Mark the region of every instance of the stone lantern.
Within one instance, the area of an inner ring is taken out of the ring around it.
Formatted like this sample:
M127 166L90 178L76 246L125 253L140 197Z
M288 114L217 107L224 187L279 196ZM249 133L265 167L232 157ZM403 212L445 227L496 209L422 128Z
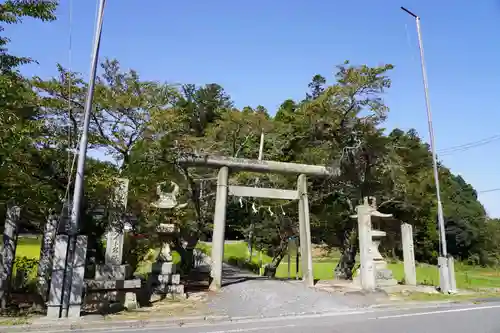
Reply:
M154 293L162 295L184 295L184 286L180 284L180 275L177 271L177 265L173 262L173 258L170 246L175 237L179 237L179 227L174 223L161 223L155 228L161 243L161 248L156 261L152 266L152 273L149 282L150 287ZM170 182L173 187L173 192L164 192L161 188L164 183L157 184L157 193L159 198L156 202L152 203L152 206L159 209L182 209L187 206L187 203L181 204L177 203L177 197L179 190L179 186L174 182Z
M372 230L372 217L379 219L392 217L392 214L385 214L378 211L376 205L376 201L374 197L365 197L363 205L357 207L358 214L351 217L358 218L358 229L360 242L361 268L358 272L359 273L355 280L362 285L363 288L372 290L376 287L380 287L396 285L398 281L393 278L392 271L387 268L387 263L384 259L379 250L380 243L387 233L380 230ZM370 206L369 199L373 200Z

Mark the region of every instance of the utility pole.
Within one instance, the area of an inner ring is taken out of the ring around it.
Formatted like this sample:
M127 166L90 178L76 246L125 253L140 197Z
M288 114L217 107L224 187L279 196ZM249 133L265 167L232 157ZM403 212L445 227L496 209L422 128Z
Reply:
M89 126L92 107L97 68L102 30L104 11L106 0L100 0L97 18L96 30L94 37L90 71L89 81L86 99L84 107L84 121L79 145L77 167L75 178L74 190L73 197L70 223L68 232L70 236L68 252L66 263L66 273L64 281L64 292L67 296L72 287L71 285L73 277L73 260L75 251L76 237L78 229L83 192L85 165L87 151ZM65 303L69 301L68 296L65 297ZM68 303L63 307L67 309Z
M440 192L440 187L437 161L431 110L428 90L427 73L425 65L424 49L421 32L420 21L420 17L403 7L400 8L415 19L419 45L422 75L424 90L430 141L433 163L433 169L436 191L438 224L440 239L440 251L441 255L438 261L438 264L440 272L440 287L442 292L450 292L450 279L455 276L449 270L445 227L443 210Z

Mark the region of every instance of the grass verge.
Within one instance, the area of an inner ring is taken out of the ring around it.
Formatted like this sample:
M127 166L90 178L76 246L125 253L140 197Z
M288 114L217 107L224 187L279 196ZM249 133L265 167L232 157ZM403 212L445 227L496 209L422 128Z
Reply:
M498 293L478 293L456 294L449 294L433 293L433 294L418 292L416 292L406 296L401 296L401 294L395 295L406 300L419 301L453 301L457 302L466 301L474 301L474 303L481 303L485 299L495 299L499 298Z
M500 288L500 272L498 269L466 265L461 263L455 263L457 287L461 289L469 289L478 290L484 288ZM243 267L249 268L256 273L255 267L259 268L259 254L254 255L248 264L248 255L247 244L243 242L237 243L229 243L224 245L224 261L231 264L236 264ZM329 254L329 256L313 258L313 273L315 279L324 280L332 279L334 270L339 260L337 256ZM439 274L437 266L422 264L417 265L417 282L422 285L438 285L439 281ZM399 281L402 281L404 277L404 268L402 263L392 263L387 266L392 270L395 278ZM278 267L276 277L280 278L284 278L288 277L288 262L286 257ZM290 273L290 277L295 277L297 269L295 258L291 258ZM200 244L199 248L210 255L211 246L206 244ZM262 264L270 263L272 258L262 253ZM300 266L297 275L301 276Z

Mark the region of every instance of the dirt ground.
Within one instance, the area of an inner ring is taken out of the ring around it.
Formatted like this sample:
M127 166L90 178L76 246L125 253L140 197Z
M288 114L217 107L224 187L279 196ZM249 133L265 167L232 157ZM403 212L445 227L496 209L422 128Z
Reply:
M119 320L158 319L164 319L167 317L178 317L180 318L190 316L206 316L212 314L207 304L207 299L208 297L207 292L199 292L190 295L190 297L186 299L170 299L158 300L157 302L153 302L150 306L142 307L136 310L130 311L124 311L117 313L108 315L106 319L113 320Z
M183 279L182 283L184 284L187 298L177 297L173 299L163 299L153 300L148 306L144 306L136 310L128 311L124 311L117 313L108 315L106 319L115 320L150 319L170 317L203 316L211 315L212 313L207 303L212 293L208 290L209 284L209 277L208 273L193 272L191 275Z

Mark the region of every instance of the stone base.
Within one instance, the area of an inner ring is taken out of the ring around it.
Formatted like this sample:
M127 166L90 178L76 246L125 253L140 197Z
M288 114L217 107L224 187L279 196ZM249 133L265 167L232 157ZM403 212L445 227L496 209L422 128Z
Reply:
M384 264L377 267L376 268L375 274L376 278L376 286L379 287L387 287L394 286L398 284L397 280L393 278L393 274L391 270L387 268L386 269L387 265L384 261Z
M73 304L75 305L70 305L68 311L68 317L71 318L76 318L80 317L81 313L82 305L78 304Z
M88 280L84 282L88 291L99 291L116 290L139 289L141 288L141 279L134 279L132 280Z
M119 302L123 303L125 300L125 292L121 291L99 291L95 292L89 291L85 296L85 304L102 303L108 303Z
M131 310L136 309L140 306L137 300L137 296L135 291L100 291L98 292L91 292L85 295L85 304L89 306L97 306L97 308L106 311L113 308Z
M149 299L151 303L156 299L161 299L169 296L172 297L185 297L184 286L180 284L180 274L176 274L176 265L172 262L157 262L152 264L152 273L148 280Z
M180 297L184 298L187 296L186 295L184 291L184 285L174 285L163 284L152 287L151 292L150 301L152 302L156 299L161 299L167 297L173 297L171 298Z
M384 270L380 270L376 271L376 287L378 288L389 287L398 285L398 281L397 280L393 278L392 271L386 269ZM356 274L357 274L353 279L353 284L361 286L361 278L359 270L357 270Z
M129 292L125 293L125 299L123 304L126 310L133 310L138 308L138 306L137 297L135 292Z
M61 306L59 305L48 305L47 308L47 312L46 317L54 319L56 319L60 318L60 314Z
M184 285L172 285L162 284L155 288L155 292L161 294L176 294L181 295L179 294L184 294Z
M164 274L175 274L176 272L176 266L177 265L172 262L157 262L152 264L152 273L155 274L159 275Z
M61 306L59 305L48 305L47 307L47 311L46 318L53 319L62 319L60 318ZM81 314L81 312L82 306L78 304L70 304L68 310L68 318L79 318Z
M377 280L376 281L376 286L380 288L381 287L389 287L398 285L398 281L395 279L379 279Z
M386 269L377 269L375 270L375 274L376 280L388 280L393 279L393 274L391 270L384 268Z
M125 280L131 278L133 274L132 269L130 265L112 265L107 264L103 265L97 265L95 271L95 280Z
M156 275L152 274L149 278L149 284L155 286L153 285L166 284L176 285L180 284L180 274L164 274Z

